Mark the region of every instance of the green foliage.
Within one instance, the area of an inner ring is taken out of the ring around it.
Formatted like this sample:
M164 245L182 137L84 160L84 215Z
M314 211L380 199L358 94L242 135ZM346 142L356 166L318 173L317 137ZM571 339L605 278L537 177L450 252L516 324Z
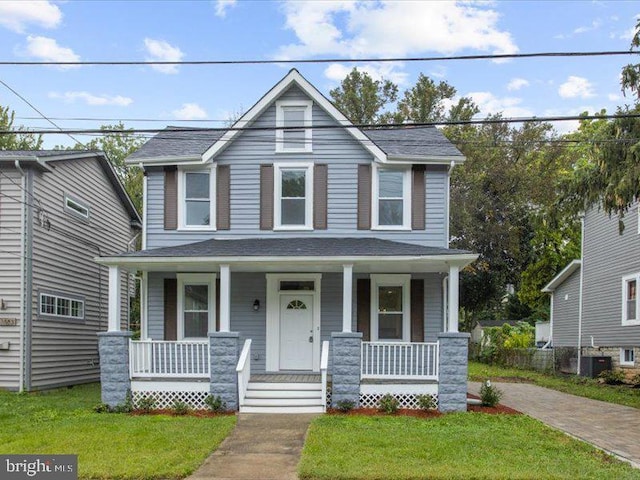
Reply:
M14 127L15 112L7 107L0 106L0 130L10 130L18 132L13 134L0 135L0 150L37 150L41 148L43 140L41 135L30 134L25 127Z
M95 405L92 410L96 413L110 413L111 410L109 406L105 403L100 403L96 405Z
M625 377L624 373L620 370L605 370L598 375L598 378L602 380L605 384L610 385L621 385L625 383Z
M143 411L141 412L147 413L151 412L154 408L156 404L156 400L151 396L143 396L138 402L138 410Z
M622 69L621 78L621 85L623 93L628 89L640 100L640 64L629 64ZM640 48L640 17L636 23L634 36L632 37L631 46L632 51L636 50Z
M344 413L346 413L350 411L354 408L355 408L355 402L351 400L341 400L336 403L336 408L340 411Z
M399 403L397 399L393 395L389 394L386 394L382 397L381 397L378 403L378 410L384 413L389 414L396 414L399 408Z
M175 415L187 415L190 411L190 409L188 405L184 402L177 400L175 400L172 405L171 409Z
M208 395L205 400L205 403L212 412L216 412L218 413L223 412L227 410L227 406L220 396Z
M503 395L503 392L493 385L491 384L490 380L486 380L482 385L480 389L480 394L482 405L492 407L496 406L499 402Z
M435 397L431 395L418 395L417 400L419 408L423 410L434 410L437 406Z
M528 323L520 321L515 327L505 323L502 327L488 327L483 330L484 334L481 345L480 355L479 359L483 362L493 364L504 364L509 351L516 349L528 348L533 347L535 336L535 328Z
M123 403L117 405L111 409L112 413L129 413L133 411L133 405L131 392L127 391L125 399Z

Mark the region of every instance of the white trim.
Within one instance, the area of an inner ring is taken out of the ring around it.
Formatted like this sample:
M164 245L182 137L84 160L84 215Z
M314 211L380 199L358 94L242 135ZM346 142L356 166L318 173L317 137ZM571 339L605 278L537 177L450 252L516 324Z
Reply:
M636 273L634 274L626 275L622 277L622 309L621 324L624 326L640 325L640 297L639 292L640 284L640 273ZM632 280L636 282L636 295L635 304L636 312L635 319L627 319L627 283Z
M120 267L116 266L109 266L109 270L108 274L109 278L108 291L108 332L115 332L120 331L121 315L121 284Z
M545 286L541 291L545 293L551 293L556 290L559 286L581 266L582 262L580 259L572 261Z
M413 383L414 384L360 384L360 394L397 394L395 395L404 394L438 394L438 383L421 383L417 384Z
M314 281L314 292L307 291L301 292L313 296L313 372L319 372L320 364L321 330L321 280L322 274L266 274L267 287L266 330L265 360L267 373L280 371L279 363L280 359L280 295L293 293L295 291L281 291L278 284L282 281Z
M343 306L342 333L348 333L352 332L352 318L353 274L353 264L345 264L343 267Z
M372 230L411 230L411 168L404 168L382 167L372 163L372 198L371 202L372 208ZM388 171L395 171L403 173L403 194L402 198L403 210L403 221L402 225L379 225L379 170Z
M204 168L200 167L196 168L178 167L178 174L177 202L178 208L178 230L201 231L216 231L216 200L217 196L216 185L216 177L217 172L216 165L211 165ZM205 173L209 174L209 199L210 211L209 213L210 225L186 225L186 204L185 200L186 188L186 173Z
M142 271L140 279L140 336L141 340L149 340L148 331L148 272Z
M635 364L635 353L634 348L620 348L620 365L623 366L634 366ZM630 361L626 361L625 358L625 354L626 350L631 352L632 360Z
M373 274L370 276L371 284L371 341L408 342L410 341L410 286L411 274ZM402 339L379 339L378 335L379 321L378 317L379 311L379 303L378 288L382 286L398 286L402 287L402 304L403 308L402 315Z
M184 289L185 285L208 285L208 332L214 332L216 323L215 318L215 297L216 273L210 273L200 274L191 273L187 274L177 274L177 328L177 341L188 340L201 340L207 337L184 337Z
M459 332L459 265L450 265L448 279L449 283L448 292L448 332Z
M182 155L180 156L165 156L141 158L136 158L125 160L125 164L130 165L147 165L160 166L182 164L202 165L202 157L199 155Z
M636 207L637 209L637 214L636 218L637 224L637 233L640 234L640 204Z
M387 155L387 161L382 163L391 164L396 164L400 165L405 164L417 164L450 165L453 161L457 164L465 163L466 157L462 155L440 156L436 156L430 155L426 156L416 155Z
M142 210L142 225L141 229L142 233L141 244L141 250L146 250L147 246L147 229L148 207L147 203L148 191L148 179L145 171L143 177L143 187Z
M289 230L313 230L313 168L314 164L309 162L300 162L296 163L274 163L274 230ZM282 170L305 170L305 225L282 225L281 222L282 213L281 209L282 193Z
M194 381L141 381L131 380L131 391L136 392L209 392L210 388L210 383L207 381L202 381L200 382Z
M275 153L308 153L312 152L312 127L312 112L313 102L310 100L280 100L276 102L276 112ZM304 122L305 131L304 144L298 148L285 148L284 131L277 127L285 127L284 118L284 111L289 108L299 108L304 109Z
M230 274L230 268L228 264L222 264L220 267L220 303L219 312L220 316L219 327L221 332L230 332L230 295L231 287L230 283L231 279Z

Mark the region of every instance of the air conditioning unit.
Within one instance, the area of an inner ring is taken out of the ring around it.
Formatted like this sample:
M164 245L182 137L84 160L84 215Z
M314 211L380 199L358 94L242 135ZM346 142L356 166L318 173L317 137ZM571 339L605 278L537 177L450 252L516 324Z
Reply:
M603 371L612 370L612 361L611 357L605 356L583 356L580 360L580 375L591 378L597 378Z

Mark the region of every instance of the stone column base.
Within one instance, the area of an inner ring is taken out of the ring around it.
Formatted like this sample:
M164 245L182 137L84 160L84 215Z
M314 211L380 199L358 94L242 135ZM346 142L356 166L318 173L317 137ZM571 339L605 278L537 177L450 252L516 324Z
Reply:
M129 367L129 342L133 333L129 331L119 332L98 332L100 367L101 393L102 402L112 407L124 404L130 391L131 385Z
M441 412L466 411L467 407L467 383L468 361L468 346L470 335L469 333L446 332L438 334L439 348L439 364L438 407Z
M361 353L362 333L357 332L351 333L334 332L331 334L332 342L332 406L335 407L341 401L348 401L353 402L356 407L359 406L360 392L361 368Z
M214 396L219 396L226 405L227 410L238 410L238 393L237 374L236 369L239 356L239 333L235 332L214 332L209 333L210 355L210 393Z

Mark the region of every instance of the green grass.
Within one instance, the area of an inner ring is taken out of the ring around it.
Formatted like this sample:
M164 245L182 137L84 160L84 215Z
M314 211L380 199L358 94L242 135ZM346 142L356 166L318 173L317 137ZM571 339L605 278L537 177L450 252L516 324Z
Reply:
M562 376L540 373L534 371L488 365L482 363L469 361L469 379L473 381L483 381L487 379L498 381L505 381L524 380L531 383L575 395L636 408L640 408L640 389L634 389L627 386L614 386L602 384L593 379L574 376Z
M94 384L33 394L18 394L0 391L0 453L5 454L78 454L78 466L80 479L173 479L185 477L194 471L231 431L235 424L235 416L223 416L211 418L175 417L162 415L134 416L123 414L95 414L92 409L100 400L99 385Z
M429 419L393 416L370 417L329 415L317 418L310 427L298 471L302 479L362 480L459 479L640 479L640 471L601 452L580 441L575 440L524 415L491 415L472 413L457 413Z

